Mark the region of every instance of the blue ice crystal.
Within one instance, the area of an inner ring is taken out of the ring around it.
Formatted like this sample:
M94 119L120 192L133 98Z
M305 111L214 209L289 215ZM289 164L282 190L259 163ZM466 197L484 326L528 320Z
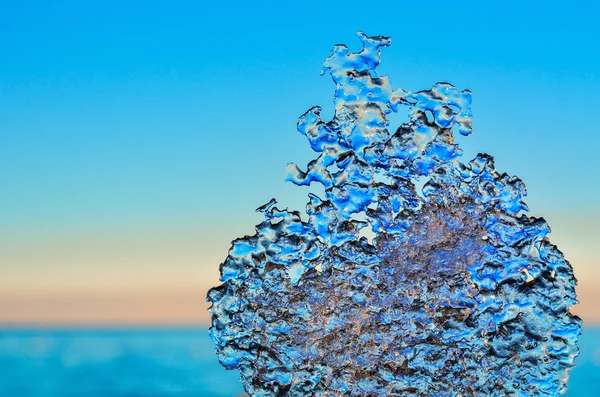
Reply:
M480 154L466 164L459 162L461 152L452 134L471 134L471 91L460 91L448 83L437 83L428 91L410 92L392 88L388 78L377 74L381 48L391 45L389 37L370 37L358 32L364 48L354 53L345 46L336 44L321 73L330 73L336 85L333 120L322 121L319 107L312 108L299 118L298 128L318 155L304 170L293 164L288 166L287 179L300 186L318 182L326 188L323 199L311 193L304 218L300 212L277 209L275 199L258 209L266 219L256 227L256 234L235 240L221 268L221 284L207 293L213 322L210 332L221 364L228 369L239 369L244 388L252 396L558 396L564 393L577 350L582 321L568 311L576 303L574 270L547 237L550 230L544 219L526 216L525 186L519 178L496 172L492 156ZM411 120L394 131L389 129L388 114L407 108ZM370 228L374 237L367 239L364 228Z

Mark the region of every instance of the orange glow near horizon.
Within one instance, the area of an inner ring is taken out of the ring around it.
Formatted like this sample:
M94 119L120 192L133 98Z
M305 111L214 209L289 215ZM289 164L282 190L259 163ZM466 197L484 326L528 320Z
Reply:
M171 291L153 292L147 291L143 293L117 293L113 294L83 293L41 294L26 296L0 296L0 325L32 327L39 326L206 326L211 322L207 310L209 305L205 301L205 291Z
M77 293L18 295L0 295L0 326L22 326L27 327L48 326L210 326L210 318L207 310L209 305L205 300L207 290L172 290L170 291L141 291L137 293ZM578 295L580 303L571 309L573 313L583 318L585 325L600 325L600 314L596 306L600 299L600 291L596 289L588 289L578 288Z
M210 322L205 300L207 289L219 284L218 264L225 258L232 238L252 231L232 225L230 229L211 236L193 229L189 226L173 225L114 233L78 233L48 234L25 238L13 235L0 243L0 326L111 326L157 325L162 326L207 326ZM550 237L572 263L579 281L577 290L580 303L571 310L581 317L588 324L600 324L600 268L596 259L594 232L599 216L562 215L548 219L553 231Z

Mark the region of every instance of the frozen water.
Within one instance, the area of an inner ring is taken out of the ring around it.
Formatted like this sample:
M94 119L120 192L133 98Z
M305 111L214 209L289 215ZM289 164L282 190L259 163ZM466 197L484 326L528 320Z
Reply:
M330 73L336 85L333 120L323 121L316 106L299 118L298 128L318 155L304 170L292 163L287 167L287 179L298 185L323 184L325 197L310 196L305 213L278 209L274 199L259 209L266 217L256 228L256 234L235 240L221 268L221 285L209 291L213 323L210 331L222 366L239 370L245 390L253 396L557 396L565 392L569 372L578 353L577 343L582 321L568 311L576 302L573 269L547 237L550 229L544 219L526 216L525 186L519 178L496 172L492 156L480 154L467 163L460 162L461 150L454 142L454 133L471 134L470 90L460 91L448 83L436 83L429 91L411 92L392 88L388 77L376 74L381 48L391 44L389 37L359 35L364 48L356 54L343 45L335 46L321 73ZM410 121L391 131L387 114L408 110ZM366 239L363 228L369 228L375 238Z

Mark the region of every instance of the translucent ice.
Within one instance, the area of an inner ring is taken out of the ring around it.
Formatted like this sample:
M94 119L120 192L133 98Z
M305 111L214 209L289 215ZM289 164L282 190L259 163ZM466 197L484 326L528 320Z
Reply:
M496 172L492 156L481 154L466 164L460 163L461 150L454 142L453 133L471 134L471 93L440 82L427 91L412 92L392 88L387 77L377 75L381 47L390 46L389 37L371 37L358 33L364 48L356 54L343 45L335 46L322 71L330 74L336 84L333 120L324 122L316 106L299 118L298 128L318 155L304 170L293 164L287 168L288 180L298 185L323 184L326 196L310 195L304 220L299 212L278 209L274 199L259 209L266 217L256 228L256 234L235 240L221 268L221 285L208 292L213 322L210 332L221 364L228 369L239 369L245 390L253 396L557 396L563 393L578 349L576 344L582 321L568 312L576 300L573 270L560 251L546 239L550 230L544 219L525 216L525 186L520 179ZM411 120L394 131L389 129L387 114L407 109ZM367 240L363 228L370 228L374 237Z

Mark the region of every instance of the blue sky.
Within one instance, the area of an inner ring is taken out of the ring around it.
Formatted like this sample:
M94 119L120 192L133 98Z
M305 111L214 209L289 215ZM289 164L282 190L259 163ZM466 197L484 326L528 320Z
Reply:
M322 105L325 117L331 116L333 83L318 73L333 44L344 43L358 50L356 31L392 36L393 46L384 50L380 73L390 75L393 86L413 90L426 89L439 80L473 90L474 135L458 139L468 159L483 151L495 155L498 169L519 176L527 183L532 214L545 216L553 229L553 239L574 264L587 292L600 288L600 272L596 266L600 193L598 174L600 133L596 116L600 103L599 7L591 2L505 2L495 5L478 2L303 2L292 5L279 2L126 2L33 2L4 0L0 6L0 236L1 290L57 293L93 290L107 295L115 285L126 292L137 287L156 290L190 288L199 280L200 290L216 282L216 270L233 238L251 232L259 218L252 210L276 196L283 205L302 209L308 191L283 182L283 169L290 160L304 165L313 155L303 137L295 131L296 119L312 105ZM0 312L0 320L12 314Z

